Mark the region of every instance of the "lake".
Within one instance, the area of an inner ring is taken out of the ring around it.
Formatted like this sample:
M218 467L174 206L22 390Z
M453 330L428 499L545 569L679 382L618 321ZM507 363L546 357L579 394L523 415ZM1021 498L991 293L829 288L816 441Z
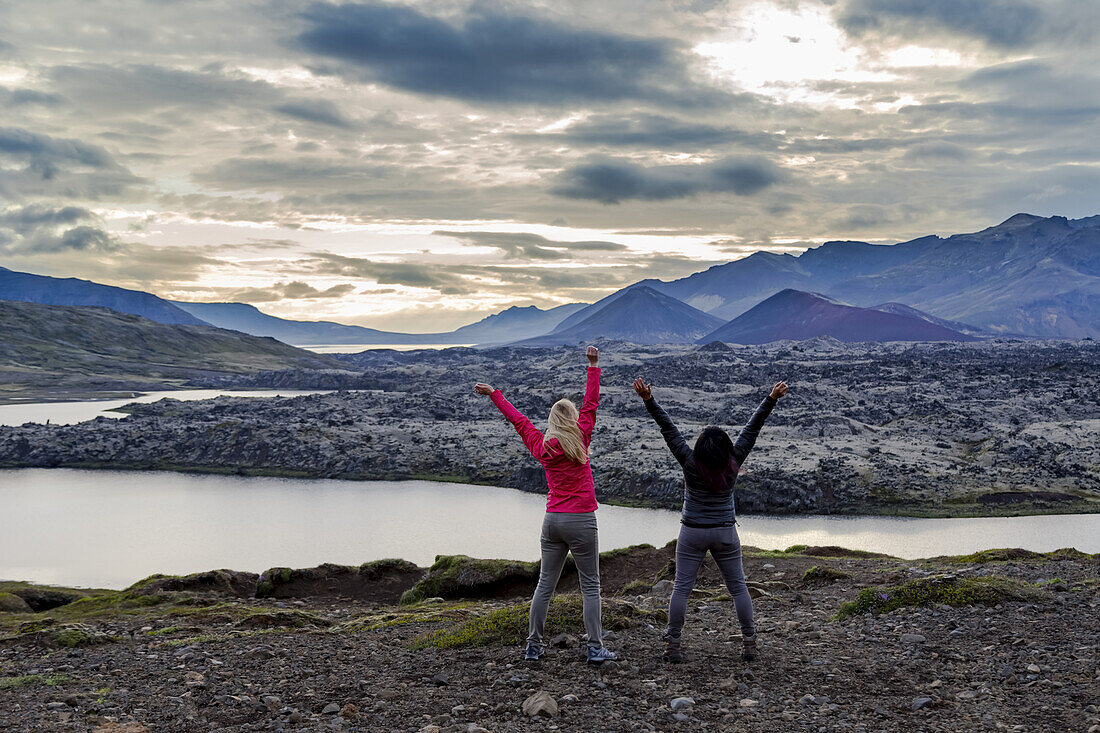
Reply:
M503 488L423 481L375 482L59 469L0 469L0 578L77 586L120 588L156 572L180 574L218 568L259 571L275 566L310 567L325 562L356 564L385 557L399 557L427 566L438 553L533 560L539 556L538 534L544 510L544 497ZM873 517L740 517L741 542L774 550L795 544L838 545L914 558L1009 546L1045 551L1072 545L1085 552L1100 552L1100 514L969 519L908 519ZM671 511L605 506L598 511L601 550L646 542L661 546L678 535L679 514Z
M167 398L185 401L209 399L220 396L257 397L294 396L328 392L323 390L199 390L160 391L140 394L134 397L120 399L16 404L0 405L0 426L16 426L31 422L43 424L48 420L51 424L66 425L94 419L99 416L117 418L125 417L126 413L112 411L129 403L150 403Z

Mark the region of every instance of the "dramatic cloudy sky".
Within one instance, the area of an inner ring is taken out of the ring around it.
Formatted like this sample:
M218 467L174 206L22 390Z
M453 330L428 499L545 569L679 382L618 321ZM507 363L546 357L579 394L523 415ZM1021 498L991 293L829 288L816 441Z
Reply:
M1019 211L1075 217L1100 213L1100 3L1090 0L577 0L314 3L291 0L0 0L0 266L46 274L83 277L185 300L244 300L276 315L421 331L451 328L511 304L547 306L595 298L641 277L673 278L762 249L796 252L829 239L886 241L980 229Z

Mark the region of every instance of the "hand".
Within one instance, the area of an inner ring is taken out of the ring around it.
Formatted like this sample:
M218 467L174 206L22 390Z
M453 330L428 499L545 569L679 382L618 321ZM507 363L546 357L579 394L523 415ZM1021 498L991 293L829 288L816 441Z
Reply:
M598 362L599 352L597 348L593 346L588 346L586 351L586 355L589 361L591 366L596 366Z
M652 399L651 384L646 384L641 378L637 378L633 384L634 389L639 396L644 400Z
M781 381L776 383L772 389L770 395L772 398L777 400L783 396L788 392L788 386L786 382Z
M477 383L474 389L477 394L487 396L492 394L494 390L490 385L483 383Z

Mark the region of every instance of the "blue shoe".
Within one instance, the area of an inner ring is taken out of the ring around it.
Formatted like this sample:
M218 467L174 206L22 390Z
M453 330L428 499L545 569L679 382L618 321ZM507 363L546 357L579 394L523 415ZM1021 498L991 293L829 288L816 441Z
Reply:
M601 664L606 661L615 661L618 655L603 647L597 647L589 646L587 650L587 662L590 664Z
M532 642L528 642L526 648L524 657L525 661L538 661L543 653L541 646Z

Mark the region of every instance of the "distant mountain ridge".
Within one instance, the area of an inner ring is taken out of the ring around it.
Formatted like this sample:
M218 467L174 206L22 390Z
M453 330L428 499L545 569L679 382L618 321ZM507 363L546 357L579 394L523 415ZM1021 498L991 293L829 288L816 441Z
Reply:
M621 290L616 296L574 313L548 334L516 342L519 345L547 345L572 344L603 338L617 339L647 344L660 343L691 343L701 335L721 324L720 320L671 297L644 285Z
M533 306L523 307L513 306L450 332L419 334L383 331L371 328L328 321L300 321L280 318L266 314L251 305L242 303L199 303L175 301L174 305L196 317L215 326L278 339L283 342L298 345L351 344L377 345L382 344L466 344L503 343L542 334L552 329L563 318L586 305L582 303L568 304L545 310Z
M0 266L0 300L30 302L48 305L73 306L98 306L143 317L163 324L200 325L210 325L168 301L149 293L110 286L76 278L57 278L14 271Z
M820 337L831 337L844 342L878 341L974 341L974 337L942 326L918 315L852 306L820 294L789 289L785 289L756 305L748 311L699 339L698 344L716 341L752 345L782 340L803 340Z

